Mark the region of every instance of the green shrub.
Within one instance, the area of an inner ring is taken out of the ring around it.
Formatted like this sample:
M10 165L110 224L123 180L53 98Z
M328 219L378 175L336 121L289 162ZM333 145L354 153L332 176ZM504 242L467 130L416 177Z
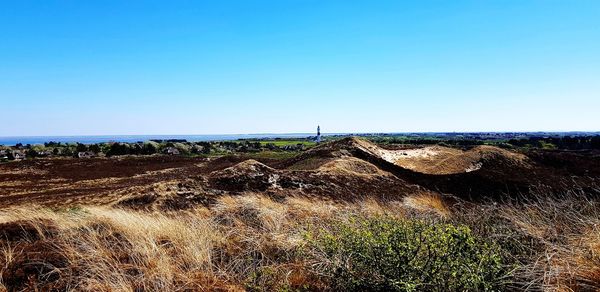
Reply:
M498 246L473 236L469 227L437 223L428 224L422 221L410 220L400 220L387 217L380 217L372 219L356 219L347 224L342 224L330 231L322 232L314 236L310 236L310 242L324 264L321 271L331 283L334 289L344 290L395 291L492 291L501 289L501 278L507 274L503 266Z

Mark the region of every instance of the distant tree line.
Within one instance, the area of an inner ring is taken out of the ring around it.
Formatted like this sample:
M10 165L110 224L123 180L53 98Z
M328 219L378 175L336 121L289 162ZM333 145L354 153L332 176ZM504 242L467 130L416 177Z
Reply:
M379 139L375 138L370 140L379 143L399 144L416 145L432 145L441 144L451 146L460 146L483 145L485 141L473 139L453 139L431 138L403 138L399 137L397 138L391 138Z
M304 145L302 143L279 146L272 143L262 143L258 141L243 140L239 141L190 142L183 140L150 140L152 141L128 143L119 142L88 144L77 143L47 142L42 145L24 145L20 143L10 147L4 147L0 146L0 159L11 160L16 159L18 156L31 158L55 156L60 157L83 157L133 155L172 154L183 155L203 155L216 154L239 153L266 151L298 151L304 149Z
M507 142L509 144L518 147L552 148L557 149L572 150L595 149L600 149L600 135L596 135L594 136L581 136L573 137L569 136L557 137L532 137L520 139L512 139Z
M461 146L470 146L488 144L507 148L522 147L552 149L572 150L595 149L600 149L600 135L589 135L587 136L564 136L552 137L532 136L520 138L506 139L480 139L472 138L468 139L462 138L448 138L432 137L414 138L402 136L393 137L385 136L368 137L370 140L379 143L418 145L432 145Z

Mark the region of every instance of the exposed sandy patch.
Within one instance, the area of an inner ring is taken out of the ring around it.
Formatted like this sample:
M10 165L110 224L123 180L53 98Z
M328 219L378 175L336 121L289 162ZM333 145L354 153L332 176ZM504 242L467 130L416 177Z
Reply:
M262 175L266 173L276 172L276 170L264 164L253 159L248 159L218 172L216 173L223 174L233 175L242 174L247 174L251 176L257 176Z
M173 173L173 172L181 170L181 168L169 168L165 169L152 171L149 171L139 174L134 175L133 177L138 178L149 176L159 175L164 174Z
M354 138L353 143L360 149L384 160L410 170L428 174L444 175L476 171L485 166L486 162L494 160L494 163L502 163L510 165L517 165L525 168L529 167L528 159L525 155L513 152L492 146L482 145L466 151L454 148L439 146L429 146L411 149L395 150L384 149L370 142Z
M353 157L345 157L333 160L324 164L318 168L318 172L324 172L332 174L352 175L365 176L391 176L391 174L380 169L376 166L370 163L360 159Z
M449 174L473 171L480 169L482 165L479 161L481 157L479 154L466 152L458 149L438 146L429 146L424 148L408 150L399 150L395 152L401 153L395 157L394 163L405 168L424 173L433 174Z
M482 166L478 163L481 156L468 154L461 150L447 147L437 146L430 146L419 148L399 150L390 150L382 148L374 144L361 140L357 140L358 147L393 164L418 172L430 174L447 174L460 173L477 170Z

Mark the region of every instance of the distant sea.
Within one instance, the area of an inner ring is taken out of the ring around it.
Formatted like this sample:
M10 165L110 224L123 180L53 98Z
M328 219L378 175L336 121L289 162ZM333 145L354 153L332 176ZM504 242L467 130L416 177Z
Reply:
M313 133L291 133L287 134L242 134L220 135L109 135L87 136L32 136L0 137L0 145L14 145L18 143L27 144L41 144L52 141L66 143L77 143L90 144L108 142L133 142L154 140L183 139L191 142L206 141L228 141L242 139L277 138L303 138L316 135Z

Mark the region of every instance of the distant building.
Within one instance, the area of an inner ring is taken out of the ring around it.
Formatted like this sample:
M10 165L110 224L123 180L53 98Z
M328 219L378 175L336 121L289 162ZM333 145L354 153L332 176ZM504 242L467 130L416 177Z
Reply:
M26 158L26 154L20 151L13 151L13 154L12 152L14 159L15 160L22 160Z
M93 152L88 151L84 152L78 152L77 157L80 158L92 158L96 156L97 155Z
M180 152L177 148L173 147L167 147L164 151L165 154L172 155L179 155L180 153Z
M316 142L316 143L320 143L321 142L321 138L320 127L318 124L317 131Z
M37 156L42 157L47 157L52 155L53 154L52 151L48 150L44 150L46 151L39 151L37 152Z

